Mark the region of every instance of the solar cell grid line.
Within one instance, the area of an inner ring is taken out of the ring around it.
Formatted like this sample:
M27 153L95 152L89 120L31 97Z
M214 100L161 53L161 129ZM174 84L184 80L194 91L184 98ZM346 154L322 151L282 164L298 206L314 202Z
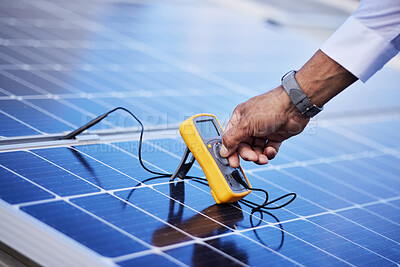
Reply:
M20 84L24 86L24 88L22 89L24 93L22 95L26 92L28 93L26 94L33 94L35 91L39 93L44 95L48 94L48 92L37 86L30 84L29 84L24 80L14 75L7 71L1 70L0 69L0 74L1 74L5 77L14 82L13 87L14 90L16 86L16 84ZM0 57L2 58L4 55L4 53L0 52ZM18 96L19 95L17 92L14 94ZM7 91L9 94L11 93Z
M82 111L84 110L74 105L69 103L66 101L59 99L56 100L60 102L61 103L63 103L69 106L73 106L71 107L77 110ZM86 115L91 117L95 117L94 114L88 113L90 112L85 111ZM111 124L105 121L104 123L107 125L109 125ZM60 118L59 119L59 120L64 121L66 121ZM36 105L30 104L32 105L36 107ZM26 101L22 99L21 101Z
M363 179L369 179L369 181L373 181L371 182L380 187L384 187L384 188L389 190L390 191L391 189L385 185L382 184L374 181L371 179L366 177ZM318 156L315 152L311 151L307 151L308 154L314 154L314 156ZM393 176L391 173L390 175L392 176L393 180L396 180L396 176ZM375 149L377 148L375 147L374 147ZM358 176L362 177L359 175L358 175ZM394 190L393 192L395 193ZM354 162L353 160L352 162ZM339 164L340 166L340 163Z
M134 41L132 40L129 47L135 49L143 53L162 61L167 62L170 64L213 82L236 92L248 95L253 95L253 92L247 88L236 84L231 82L193 66L188 67L188 64L181 62L170 56L165 54L158 50L152 48L147 45L136 40ZM64 10L58 6L53 3L45 2L37 2L38 6L40 6L45 9L50 10L55 13L59 13L56 11L62 11L58 14L69 20L74 21L74 19L80 19L81 17L68 11ZM127 38L123 35L110 29L103 25L100 25L92 21L87 21L93 24L97 26L99 30L103 29L110 34L114 34L114 38L123 40ZM64 13L68 13L68 17L65 17ZM81 26L86 27L86 22ZM86 21L86 18L82 18L82 20Z
M329 194L339 198L348 203L352 205L356 205L356 203L354 203L344 198L332 193L331 192L313 184L310 182L306 181L303 179L297 177L290 173L288 173L283 170L281 171L292 177L299 180L303 183L305 183L313 187L315 187L320 191L324 192L329 195ZM164 149L163 148L163 152L167 153L173 156L178 159L179 157L176 155ZM338 180L339 181L344 185L348 185L345 182ZM336 181L336 179L334 179L331 175L331 180ZM154 145L154 146L159 148L159 146ZM374 196L375 200L376 199L378 198ZM250 173L252 172L250 171L249 171ZM352 188L354 188L353 186Z
M298 172L294 172L296 171L291 172L286 170L281 170L279 171L286 175L309 186L317 189L322 192L323 192L327 195L330 195L343 201L349 203L353 205L359 204L360 203L355 203L350 201L344 197L341 196L335 193L330 192L329 190L325 189L320 186L314 184L313 181L308 181L299 177L304 173ZM295 173L297 174L292 174Z
M193 236L189 233L183 231L178 227L172 224L157 217L154 217L158 220L159 220L164 223L170 227L176 229L174 230L180 231L186 235L187 235L193 239L195 243L203 243L203 245L207 245L208 244L204 244L202 240L197 237ZM134 204L119 196L114 193L113 196L121 201L125 202L128 205L132 206L152 216L155 216L150 212L149 212ZM241 265L242 265L238 260L230 256L219 250L209 246L209 248L226 257ZM189 241L187 242L178 243L170 245L165 248L165 250L170 249L176 247L185 246L186 244L184 243L189 243ZM130 258L132 257L128 255L127 255L122 257L125 259ZM120 259L116 259L116 261L122 260Z
M1 113L5 116L6 116L12 120L12 122L7 122L7 126L8 128L10 124L15 121L16 122L20 124L25 126L34 131L28 131L29 133L34 134L45 134L45 133L36 128L21 120L1 110L0 109L0 113ZM4 119L1 120L4 121ZM5 126L4 128L6 128Z
M70 201L68 203L78 209L90 215L94 218L108 226L112 228L130 238L152 250L154 250L154 247L150 245L133 235L123 230L111 223L101 218L81 207ZM171 257L167 254L166 254L159 250L155 250L154 252L158 252L157 253L162 255L165 257L181 266L187 266L182 263L176 259Z
M339 196L335 194L333 194L328 190L326 190L322 188L319 186L314 185L310 182L306 181L305 180L300 178L300 180L304 183L308 184L316 188L321 191L326 192L324 193L335 195L333 196L337 197L350 204L353 206L356 206L360 203L355 203L345 198ZM384 220L386 220L398 226L400 226L400 224L396 222L390 220L384 217L383 217L376 213L372 211L370 211L361 207L359 207L359 208L364 210L369 213L379 217ZM287 172L285 173L296 179L299 179L299 177ZM374 197L377 199L380 199L378 198ZM286 172L284 171L283 171L284 173ZM388 236L387 238L389 238Z
M319 175L327 177L329 179L331 179L342 185L351 189L367 196L373 199L379 200L382 199L373 194L365 190L355 186L342 181L343 180L339 180L335 179L335 177L325 172L321 171L317 168L315 168L311 166L306 166L306 168L318 174Z
M61 197L56 195L56 194L51 191L50 190L35 182L30 180L25 177L1 164L0 163L0 167L9 172L17 176L27 182L48 193L53 196L54 196L55 199L60 199Z
M42 108L36 105L35 105L28 101L22 99L18 99L16 100L8 100L9 102L12 101L13 103L12 107L9 106L8 108L13 108L19 104L23 104L25 108L27 106L31 108L37 112L35 113L40 113L41 116L37 116L35 119L40 123L41 121L39 120L43 119L43 114L46 115L52 119L54 119L53 126L56 130L58 125L59 127L60 125L59 123L65 124L64 125L63 129L67 130L71 130L79 127L61 118ZM1 102L3 110L4 109L6 108L4 105L7 100ZM51 131L51 125L47 125L46 129ZM8 113L10 112L5 111ZM57 131L60 132L60 130ZM33 114L28 114L31 115Z
M18 151L14 152L0 153L1 162L3 167L13 171L14 174L17 174L38 184L42 185L43 188L47 188L61 196L67 196L86 193L102 191L97 189L95 185L93 185L73 174L66 172L39 158L26 151ZM22 167L18 164L17 160L22 160L26 162ZM62 177L64 185L57 182L56 178ZM46 174L45 176L39 177L38 173ZM31 168L25 168L29 166Z
M393 152L396 157L400 158L400 156L396 155L397 151L392 148L385 146L382 144L370 138L368 138L357 133L346 127L339 125L338 125L334 127L329 127L329 130L333 131L336 134L338 134L342 136L346 136L351 139L361 143L367 146L379 149L383 151Z
M334 156L328 158L332 158L333 160ZM345 158L342 158L342 160L345 160ZM319 166L317 165L312 165L315 166ZM337 212L337 210L334 211ZM314 242L313 244L315 245ZM119 97L121 97L120 95ZM321 213L320 215L322 215ZM326 159L326 158L325 157L325 159ZM351 160L352 160L352 159L351 158ZM189 183L190 183L190 182L189 181ZM157 185L158 185L158 184L157 183ZM344 209L344 208L343 207L343 209ZM314 213L314 215L315 215L315 214ZM311 216L311 215L310 214L310 216ZM318 216L317 215L317 217L318 217ZM296 235L296 232L295 233ZM317 246L318 246L318 245L317 244Z
M40 77L46 80L50 81L54 84L56 84L63 88L65 88L68 92L80 94L84 92L72 86L71 85L61 81L53 76L47 75L45 72L41 71L35 71L33 74L37 75L37 77ZM30 88L39 92L43 94L49 94L50 92L27 81L23 80L17 76L9 72L4 72L4 73L20 83L25 84ZM17 64L23 64L23 62L18 61L12 58L10 60ZM3 54L5 53L0 53L1 57L9 57ZM56 93L53 90L52 94Z
M381 166L385 166L385 167L393 169L394 172L400 172L400 165L399 167L398 162L394 162L393 158L387 157L381 157L376 159L376 162Z
M157 149L173 157L178 160L182 159L181 158L171 152L168 151L164 149L159 146L152 143L148 141L144 141L144 143L148 144ZM129 155L130 156L137 158L137 156L126 150L114 144L109 144L114 147L120 151ZM200 170L201 168L196 164L195 163L194 167ZM159 167L156 167L160 170L165 172L165 170ZM153 185L165 184L163 183L157 183ZM148 163L151 164L153 163ZM188 182L190 181L185 181ZM208 194L210 195L209 192ZM153 166L155 166L154 164Z
M312 221L306 220L308 221L323 229L336 235L344 239L349 242L350 242L383 258L395 264L396 264L396 262L373 251L353 241L326 228L316 223L310 222ZM382 235L351 220L339 214L334 213L337 215L337 216L364 229L380 236L382 236ZM269 183L288 192L289 190L284 187L277 185L276 184L269 181L264 180L262 177L256 174L252 174L252 176L261 180L263 180L267 183ZM314 205L318 206L323 209L327 211L332 211L312 201L307 199L300 195L299 198L305 199L306 201L311 203ZM400 244L386 237L383 238L385 238L394 243Z
M363 152L350 154L342 154L338 156L326 157L325 158L321 157L315 159L311 158L312 159L306 158L305 160L299 161L291 157L291 162L287 162L275 164L271 163L271 164L264 167L252 168L246 168L247 171L256 172L260 172L270 170L277 170L290 168L302 166L304 167L308 166L312 166L322 164L330 164L347 160L364 159L386 155L390 155L379 150L379 151L368 150Z
M397 242L395 241L390 239L376 232L371 230L371 229L366 228L366 229L375 233L382 236L383 237L384 237L394 242ZM364 248L368 250L368 249L356 243L353 244L357 244L359 246ZM370 252L372 252L380 256L382 255L380 255L372 251ZM356 222L349 220L354 223ZM348 220L347 218L344 219ZM328 229L323 228L326 230ZM384 259L385 257L382 256ZM361 226L360 224L359 226ZM339 234L338 236L340 236Z
M36 186L12 172L11 172L4 168L0 164L0 197L11 204L15 204L27 202L46 200L55 198L55 196L48 192L48 191Z
M353 205L357 205L356 206L360 204L354 204L353 202ZM291 176L293 176L293 174L288 174ZM254 174L253 172L252 174ZM348 201L347 200L347 202L348 202Z
M76 128L78 127L65 120L48 112L48 111L21 98L17 98L17 99L25 104L29 105L34 108L43 113L63 123L72 127L72 128ZM41 89L34 85L21 79L20 79L12 74L8 73L9 72L0 71L0 73L4 74L9 77L13 79L14 79L22 84L24 84L30 88L36 88L44 94L49 95L49 92L45 91L46 90ZM12 95L10 91L9 93L7 90L2 89L3 92L6 92L10 95Z
M360 178L377 187L381 189L383 189L387 192L389 192L395 195L399 193L399 190L396 190L396 189L381 183L381 182L375 180L359 173L360 172L355 171L350 168L338 163L335 167L336 168L350 174L351 176Z
M69 173L92 185L100 190L100 192L105 192L105 190L109 189L113 189L113 185L106 185L104 180L103 182L102 182L94 180L93 182L80 176L73 172L63 167L44 157L32 151L28 150L27 152L28 152L45 161L59 168L64 171ZM125 175L121 172L115 171L117 173L121 174L124 178L126 177L128 181L123 181L120 176L119 180L120 186L126 186L130 184L134 185L133 180L135 183L139 182L139 181L132 177L127 175ZM131 179L132 181L133 179L132 183L129 183ZM115 175L112 178L116 179Z
M354 238L352 237L345 238L345 239L352 243L356 244L361 247L374 254L379 256L384 259L394 264L397 264L398 258L394 255L383 255L383 253L381 252L388 252L386 251L378 251L383 249L384 250L388 248L381 245L385 245L386 244L382 244L381 240L378 240L378 238L374 237L376 243L366 242L362 240L364 242L361 242L361 238L358 238L356 241L350 240ZM339 236L343 236L348 235L349 230L351 229L347 229L344 223L348 223L341 220L336 223L338 223L342 222L342 227L339 229L331 224L323 226L320 226L323 224L317 220L321 218L314 217L309 221L320 227L326 229L326 230L335 234ZM363 239L368 239L372 236L367 233L365 238ZM372 248L369 248L371 245L376 247ZM337 215L335 219L339 219L339 215L338 217ZM357 229L358 231L362 231L362 229ZM340 232L343 231L343 233L338 234L338 232ZM354 229L353 225L351 228ZM331 215L326 215L329 216L333 216Z
M373 215L380 217L381 219L388 220L384 217L379 215L374 212L371 212L371 214L375 214ZM363 208L359 205L354 205L354 207L361 208ZM390 221L391 223L398 224L390 220L387 221ZM375 233L380 235L383 236L380 234L375 232ZM391 240L395 242L397 241ZM365 211L369 212L368 210ZM314 217L316 216L311 216ZM328 212L329 214L329 211Z
M81 150L75 148L71 148L82 154L100 163L101 164L119 172L122 174L126 175L129 177L131 177L127 174L125 174L121 171L111 166L92 156L87 153L86 153ZM161 171L167 173L169 172L167 172L156 165L144 159L142 159L143 162L149 166L153 167L151 168L155 168L159 171ZM106 144L113 147L128 155L134 157L132 158L138 159L138 156L135 155L125 150L118 148L120 147L115 146L112 144Z
M280 253L270 249L270 248L257 242L253 240L250 240L253 242L259 245L264 247L270 251L274 253L278 253L277 254L282 256L286 259L288 259L292 262L295 262L296 264L300 264L288 258L283 255L280 254ZM170 196L166 195L167 194L160 192L162 191L156 190L154 188L154 190L163 195L167 198L170 198ZM193 211L197 211L196 210L191 208L191 207L181 202L181 204L188 208L192 209ZM209 217L210 220L214 220L213 218ZM120 199L123 200L123 198ZM178 200L173 200L176 201ZM202 215L205 216L207 215ZM219 223L218 221L217 223Z
M147 112L150 114L154 113L157 111L153 109L154 110L149 110L148 111L149 107L148 105L144 106L137 102L136 103L137 106L141 106L141 108L146 110L147 108ZM63 101L59 99L56 99L60 102L68 105L75 109L80 110L77 106L70 104L68 103L70 102ZM91 116L91 114L86 114L89 116ZM46 78L48 78L47 76ZM53 79L54 81L54 78Z
M275 160L271 162L271 164L264 167L260 167L247 169L256 172L272 169L270 168L288 168L297 166L301 166L297 158L302 158L301 164L311 165L323 163L332 163L340 161L349 160L368 158L376 156L383 154L387 154L387 152L383 152L374 148L363 147L365 148L359 152L347 153L349 152L343 153L343 152L338 156L328 156L322 157L318 154L309 150L305 150L297 144L289 140L282 148L282 153L289 152L290 156L283 154L283 157L289 159L289 163L285 164L280 164L277 166L274 164Z
M85 212L86 212L88 211L85 211L85 210L79 207L78 207L70 202L68 198L62 197L59 196L53 193L51 193L57 197L57 199L62 199L67 202ZM101 221L104 223L106 221L100 220ZM100 219L95 216L94 217L95 217L99 220ZM105 224L110 225L108 222ZM51 191L47 190L45 191L49 191L49 192ZM103 192L105 191L103 190L102 190ZM135 240L137 239L135 238L134 238ZM39 187L41 187L40 185Z
M115 227L103 222L86 211L74 206L74 204L63 201L54 202L24 207L21 209L27 213L46 223L79 242L86 242L85 245L98 253L111 258L121 255L138 251L148 250L149 246L142 241L130 236L119 229L116 229ZM54 217L46 217L46 208L53 209ZM64 220L60 222L60 216ZM99 242L100 240L104 240L104 242ZM77 224L81 221L81 225Z
M56 84L62 87L67 89L70 93L71 92L78 94L84 93L84 92L59 80L52 76L50 76L41 71L33 72L33 73L39 77L43 77L41 78L51 81ZM35 90L45 95L52 94L54 94L54 92L50 92L27 81L22 79L15 75L10 73L11 72L1 72L4 74L22 84L26 85L26 86Z
M399 188L400 184L399 177L395 175L380 168L379 165L375 165L375 163L372 168L371 165L375 162L368 161L368 159L364 160L366 161L354 160L353 159L352 164L354 164L354 169L356 169L360 174L369 175L380 181L380 183L382 183L394 188ZM344 164L345 166L350 167L348 164Z

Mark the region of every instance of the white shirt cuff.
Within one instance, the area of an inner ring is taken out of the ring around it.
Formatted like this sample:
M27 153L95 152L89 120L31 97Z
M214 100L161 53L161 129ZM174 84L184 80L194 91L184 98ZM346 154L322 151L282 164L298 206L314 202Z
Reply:
M358 78L363 82L365 82L378 71L392 58L398 53L397 49L389 42L379 35L373 30L367 27L351 15L342 26L322 45L321 49L324 53Z

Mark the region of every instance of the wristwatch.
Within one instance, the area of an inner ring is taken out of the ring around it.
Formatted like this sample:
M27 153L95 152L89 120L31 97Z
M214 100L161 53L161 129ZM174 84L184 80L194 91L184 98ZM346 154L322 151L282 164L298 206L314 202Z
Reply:
M289 96L292 102L297 108L301 113L308 117L313 117L321 111L323 110L323 107L320 108L311 102L311 101L300 87L295 78L296 71L292 70L285 74L281 79L283 87Z

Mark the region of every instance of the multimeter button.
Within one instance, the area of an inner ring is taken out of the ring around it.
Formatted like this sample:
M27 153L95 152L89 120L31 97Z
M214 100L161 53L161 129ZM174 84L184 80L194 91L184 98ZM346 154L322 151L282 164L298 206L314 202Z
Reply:
M229 165L229 162L227 158L221 156L220 153L221 144L220 143L216 143L214 146L214 152L215 156L218 160L219 161L224 165Z

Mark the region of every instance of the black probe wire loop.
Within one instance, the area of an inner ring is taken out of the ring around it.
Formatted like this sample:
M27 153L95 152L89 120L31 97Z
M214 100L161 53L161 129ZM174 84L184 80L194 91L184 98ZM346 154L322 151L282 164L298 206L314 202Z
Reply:
M145 169L147 172L161 176L156 178L172 176L172 174L168 173L163 173L151 170L144 165L142 158L142 146L144 131L144 127L142 123L132 112L127 109L123 107L117 107L97 117L91 121L77 129L62 137L59 139L75 139L76 136L100 122L110 114L118 110L122 110L126 112L132 116L139 124L141 128L140 133L138 149L138 154L139 162L143 169ZM265 195L265 199L264 203L260 205L248 200L242 199L238 201L251 208L252 208L252 213L257 212L261 213L261 221L263 217L262 212L268 212L264 210L271 210L283 208L293 202L297 195L294 193L289 193L279 197L273 200L269 201L269 195L267 191L263 189L257 188L250 188L247 184L243 182L243 186L247 189L255 191L263 192ZM293 196L290 200L281 205L277 206L268 206L274 203L289 196ZM189 176L185 176L185 178L193 179L197 182L202 184L207 185L204 181L208 181L206 179L199 177Z
M141 128L139 142L138 150L138 154L139 162L142 167L143 168L150 173L163 176L171 176L172 174L153 171L146 167L142 160L142 144L144 132L144 127L142 123L132 112L127 109L123 107L117 107L104 114L100 116L99 116L88 123L75 130L60 139L75 139L76 136L98 123L110 114L118 110L122 110L130 114L139 124Z

